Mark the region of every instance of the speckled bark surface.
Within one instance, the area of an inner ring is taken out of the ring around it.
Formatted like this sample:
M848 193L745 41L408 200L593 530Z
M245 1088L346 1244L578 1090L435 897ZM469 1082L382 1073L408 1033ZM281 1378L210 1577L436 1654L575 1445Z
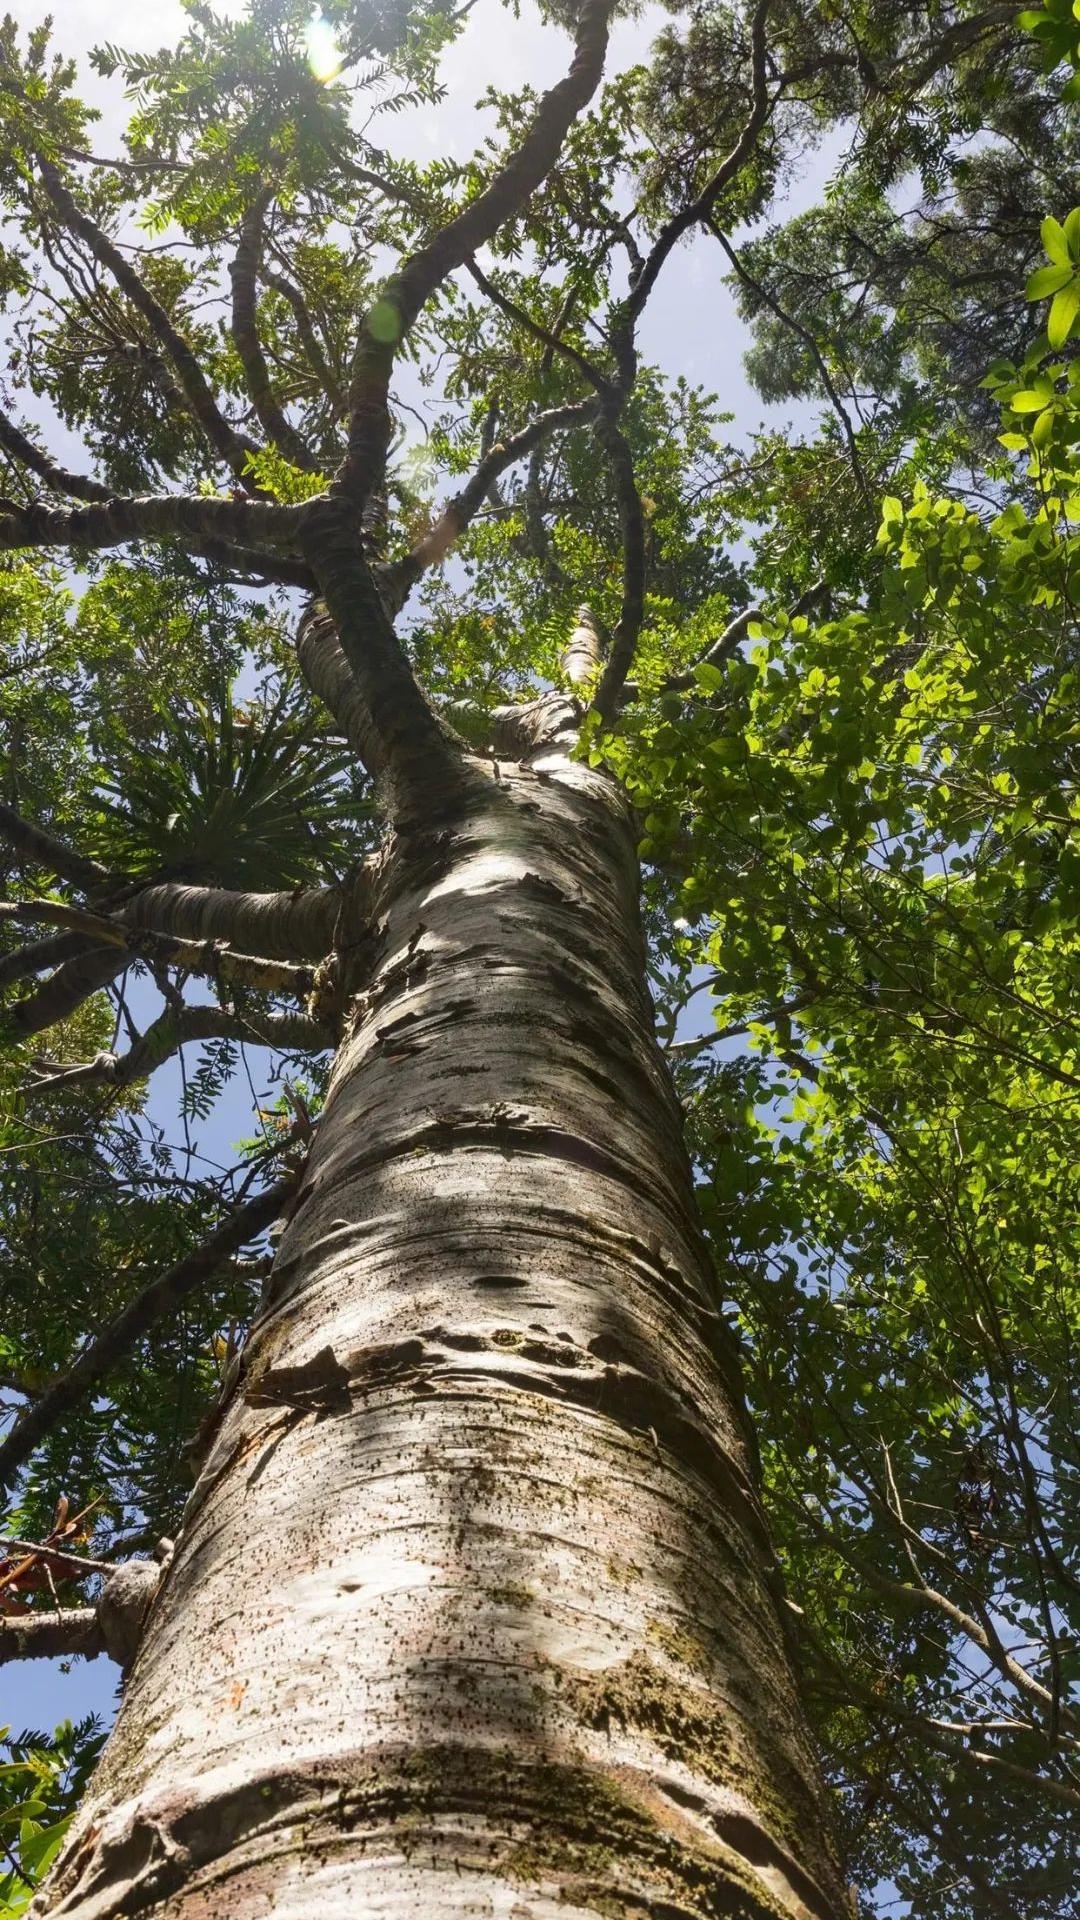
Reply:
M846 1914L816 1775L791 1680L734 1367L717 1317L674 1097L655 1044L642 964L632 826L617 789L553 743L520 762L477 763L468 798L439 832L389 850L380 882L376 935L353 956L352 1001L324 1116L232 1400L218 1429L130 1679L119 1723L63 1861L35 1911L92 1920L123 1914L200 1917L460 1916L824 1918Z

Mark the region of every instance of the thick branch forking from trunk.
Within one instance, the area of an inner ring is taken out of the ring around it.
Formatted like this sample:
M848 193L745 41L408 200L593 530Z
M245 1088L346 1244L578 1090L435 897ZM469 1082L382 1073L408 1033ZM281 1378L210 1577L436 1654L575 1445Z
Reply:
M587 604L578 609L576 624L560 657L560 666L564 677L572 686L580 687L594 682L602 666L604 651L604 639L591 608Z
M213 979L217 984L247 986L266 992L290 993L299 999L312 989L312 969L296 962L240 952L222 938L183 939L145 927L134 929L121 918L82 910L52 900L30 900L0 904L0 919L42 920L82 936L79 952L89 943L115 945L135 957L147 957ZM232 925L258 925L259 917L278 912L288 913L294 901L304 895L238 895L213 889L190 889L197 895L210 897L197 903L193 917L216 914ZM322 890L312 890L318 899Z
M302 888L290 893L249 893L169 882L142 888L132 898L112 908L112 917L128 929L142 929L196 943L225 941L249 955L275 961L298 962L321 960L332 947L335 927L343 905L340 891L333 888ZM349 904L358 915L362 912L362 879L354 888L355 898Z
M305 549L360 698L350 705L350 738L381 794L388 813L399 821L418 797L429 808L438 785L447 801L462 790L467 778L463 744L429 707L394 628L363 550L356 510L344 495L314 503L305 527Z
M97 862L78 853L45 829L25 820L10 806L0 803L0 837L26 857L55 876L69 880L86 894L98 890L110 879L107 870Z
M554 164L569 129L600 83L606 51L611 0L583 0L577 28L574 59L567 75L545 94L521 143L482 193L405 262L385 285L379 299L363 320L351 378L349 453L333 485L360 507L381 479L391 428L388 404L389 384L396 356L427 300L463 262L494 236L505 221L519 212Z
M73 953L65 944L57 955L64 963L32 994L8 1008L2 1017L12 1039L25 1039L57 1023L127 968L145 944L155 958L230 985L246 985L265 991L307 994L313 982L304 962L321 962L332 948L339 923L344 917L353 938L362 926L365 909L365 871L351 881L347 897L337 889L300 889L293 893L253 894L167 883L143 888L99 917L55 902L23 902L13 910L19 916L85 923L84 935L77 928L61 937L81 941ZM232 951L234 941L255 948L256 952Z
M205 1281L227 1257L266 1230L295 1193L297 1176L291 1174L238 1206L201 1245L147 1285L97 1336L21 1415L11 1432L0 1443L0 1489L7 1488L38 1445L133 1348L138 1340Z
M0 551L61 547L92 550L148 540L178 539L219 549L222 542L246 550L265 544L272 548L279 542L289 550L298 540L305 516L305 507L276 506L261 502L188 495L114 496L103 502L78 508L49 507L39 502L13 511L9 502L0 514Z
M343 651L333 620L321 601L313 601L305 610L300 623L297 639L297 656L301 671L310 689L322 702L340 726L347 742L363 766L368 723L364 701L355 676Z
M17 1660L86 1658L94 1659L107 1650L95 1607L80 1607L54 1612L29 1612L22 1614L0 1614L0 1665Z

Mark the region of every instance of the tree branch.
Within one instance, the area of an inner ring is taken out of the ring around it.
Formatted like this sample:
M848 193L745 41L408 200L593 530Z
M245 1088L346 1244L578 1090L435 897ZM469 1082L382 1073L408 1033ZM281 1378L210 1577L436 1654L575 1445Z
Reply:
M66 1018L94 993L107 985L130 964L131 956L128 952L113 945L91 945L63 964L31 995L4 1010L2 1024L11 1040L22 1040L44 1030Z
M275 393L258 332L256 284L261 263L264 240L263 224L265 213L273 197L273 187L264 186L242 220L237 251L229 269L232 287L232 337L243 369L246 387L257 417L267 437L291 464L309 472L317 470L317 464L302 437L289 421Z
M264 275L265 281L287 301L294 314L298 334L312 370L338 418L344 417L348 410L347 394L335 377L325 353L303 293L284 276L266 271Z
M613 635L613 644L591 704L606 723L613 718L634 656L644 614L646 569L644 522L630 447L616 420L605 413L597 424L597 434L605 448L615 484L623 546L623 589L620 616Z
M69 471L54 461L25 436L4 413L0 411L0 446L13 458L42 478L56 492L88 502L103 502L112 498L112 489L90 477Z
M383 287L379 300L363 319L350 382L349 451L333 487L360 506L380 481L392 429L387 396L396 355L427 300L458 266L490 240L507 219L518 213L552 167L570 127L599 84L606 52L611 0L584 0L578 22L574 57L567 75L544 95L523 141L482 192L404 263Z
M129 959L145 957L212 980L219 987L241 986L269 993L288 993L300 1000L311 992L316 978L312 967L235 951L228 943L213 939L191 941L145 929L132 929L121 920L87 912L57 901L28 901L0 904L0 919L42 920L69 930L60 942L38 943L46 948L59 946L59 960L85 954L91 945L121 947ZM28 969L22 964L10 977L17 979ZM65 937L75 941L71 950L62 943ZM0 985L3 981L3 967L0 961Z
M495 480L506 470L564 428L587 424L596 418L596 401L585 400L546 410L535 417L525 428L505 441L497 442L489 448L464 488L445 505L434 525L404 558L389 566L381 583L392 607L399 608L423 572L443 559L480 509Z
M277 961L321 960L333 945L334 931L342 906L342 894L337 888L304 888L291 892L257 894L172 883L144 886L129 900L113 907L112 918L128 929L141 929L195 943L222 941L242 947L246 953Z
M388 615L361 544L355 505L340 494L313 504L319 511L307 522L305 550L356 685L359 701L350 708L356 747L392 815L399 818L416 794L430 807L436 782L442 786L445 800L459 793L467 776L464 745L428 705Z
M869 509L872 505L872 498L863 468L851 419L832 377L814 334L796 318L784 309L768 288L753 277L711 214L705 223L720 245L738 277L772 314L809 348L829 399L838 418L846 441L853 472L864 503Z
M572 686L579 687L592 682L603 664L604 638L592 611L586 604L578 609L575 626L560 655L559 664L564 678Z
M708 217L718 197L749 157L770 110L765 27L771 0L757 0L751 22L752 106L741 133L700 193L665 224L635 278L630 291L618 310L611 329L611 337L625 391L633 384L635 364L634 330L663 265L677 242L692 226Z
M24 819L8 805L0 803L0 836L30 860L55 876L68 880L86 894L100 889L110 878L106 869L97 862L77 853L46 830Z
M569 361L597 391L603 397L612 398L617 390L614 382L593 365L578 349L538 322L508 296L499 289L470 255L463 263L469 274L493 304L545 346L545 358L557 352Z
M207 544L239 543L245 548L265 542L272 548L279 542L289 548L299 539L307 508L241 500L189 495L149 495L111 498L102 503L76 508L50 507L39 501L24 507L6 501L0 513L0 551L56 546L97 549L146 540L178 539Z
M0 956L0 990L30 975L54 968L84 952L87 942L77 933L64 932L31 943Z
M86 245L139 312L170 359L191 410L209 442L239 482L254 491L247 465L248 455L256 450L256 443L236 431L221 412L195 354L165 310L118 247L91 218L80 209L53 163L41 156L38 169L48 197L64 225Z
M0 1489L8 1486L39 1444L130 1351L161 1318L197 1289L229 1255L262 1233L280 1213L295 1192L298 1175L293 1174L240 1204L198 1248L148 1284L90 1343L65 1372L59 1375L21 1415L10 1433L0 1444Z
M333 1035L318 1021L303 1015L229 1011L222 1007L191 1005L164 1011L124 1056L103 1052L91 1061L66 1067L40 1060L33 1063L42 1078L25 1090L29 1095L81 1087L106 1086L118 1092L150 1076L185 1045L212 1039L228 1039L288 1051L327 1051L333 1046Z
M81 1607L57 1612L30 1612L23 1614L0 1614L0 1665L14 1660L70 1658L79 1655L92 1660L107 1650L95 1607Z
M333 620L321 601L312 601L301 618L297 639L297 659L308 686L323 703L340 726L348 743L362 764L366 739L366 711L362 694L341 646Z

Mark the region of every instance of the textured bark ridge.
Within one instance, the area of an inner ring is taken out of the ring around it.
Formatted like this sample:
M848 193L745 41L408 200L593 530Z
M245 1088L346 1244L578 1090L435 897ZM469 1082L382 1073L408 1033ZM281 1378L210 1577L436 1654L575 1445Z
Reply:
M455 820L386 856L377 936L357 980L327 1104L257 1323L147 1624L118 1725L62 1863L35 1911L90 1920L118 1915L417 1919L446 1915L572 1920L577 1916L837 1920L849 1911L827 1839L829 1824L785 1656L778 1599L733 1362L716 1312L675 1099L656 1046L643 972L632 823L616 787L553 744L478 771Z

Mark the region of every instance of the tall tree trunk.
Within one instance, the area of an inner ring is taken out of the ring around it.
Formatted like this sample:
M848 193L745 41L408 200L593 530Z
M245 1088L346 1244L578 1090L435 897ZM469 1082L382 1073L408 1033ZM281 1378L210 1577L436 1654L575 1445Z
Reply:
M563 741L479 772L472 798L450 825L403 835L387 854L372 941L345 957L352 1003L305 1180L281 1242L269 1290L149 1618L116 1730L40 1913L79 1915L385 1917L743 1916L757 1920L846 1914L822 1793L787 1663L774 1564L761 1516L738 1378L716 1302L674 1095L656 1045L643 965L632 819L610 778L570 760Z

